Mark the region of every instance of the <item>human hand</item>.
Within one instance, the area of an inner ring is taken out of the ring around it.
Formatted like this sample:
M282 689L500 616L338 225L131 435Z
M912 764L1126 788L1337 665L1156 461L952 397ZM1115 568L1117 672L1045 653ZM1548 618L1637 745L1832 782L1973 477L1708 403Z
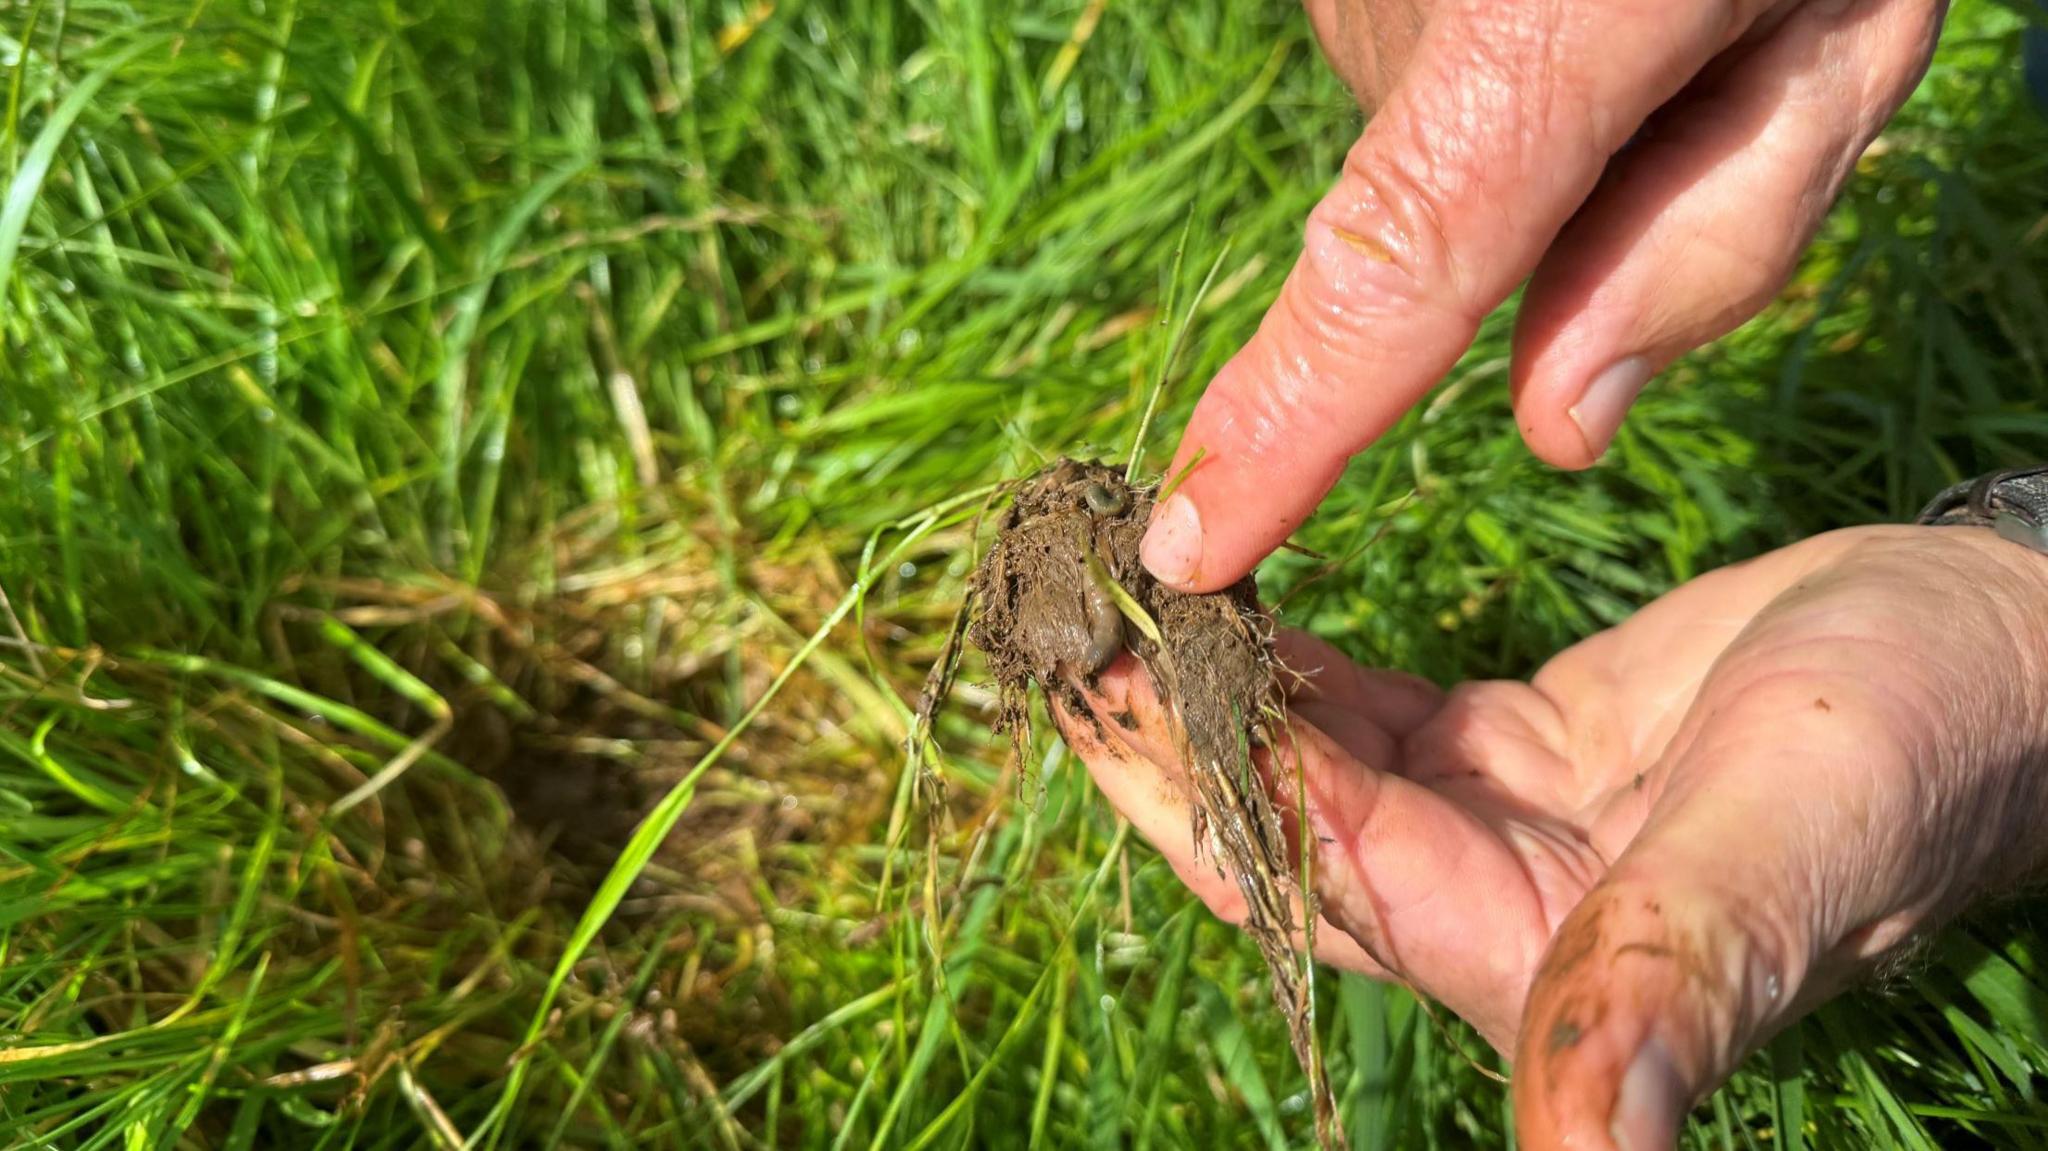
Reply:
M1524 1148L1670 1148L1684 1113L1770 1035L1975 897L2019 883L2048 858L2048 562L1982 529L1888 527L1835 532L1699 578L1553 660L1529 683L1465 683L1447 694L1409 675L1360 669L1300 632L1283 636L1282 660L1308 678L1293 690L1291 734L1257 761L1289 814L1298 764L1316 855L1321 958L1378 977L1393 972L1457 1012L1515 1062L1514 1093ZM1237 888L1194 851L1172 734L1144 674L1126 655L1085 692L1096 721L1062 714L1061 728L1104 792L1220 917L1243 917Z
M1213 378L1166 474L1187 477L1155 514L1143 554L1147 568L1168 585L1203 592L1233 584L1298 526L1334 483L1348 458L1383 433L1453 366L1488 313L1525 280L1511 379L1517 420L1531 449L1556 466L1587 467L1602 454L1645 381L1683 352L1725 334L1759 310L1784 282L1860 154L1920 79L1946 7L1941 0L1565 0L1506 4L1489 0L1308 0L1325 52L1373 115L1306 227L1304 251L1254 338Z

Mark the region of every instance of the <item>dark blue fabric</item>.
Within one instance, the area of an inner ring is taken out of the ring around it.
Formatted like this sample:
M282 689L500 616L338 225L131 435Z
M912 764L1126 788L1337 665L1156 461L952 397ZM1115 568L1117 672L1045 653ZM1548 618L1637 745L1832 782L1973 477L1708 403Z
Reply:
M2048 113L2048 0L2035 0L2040 17L2024 31L2022 52L2023 70L2026 84L2038 108Z

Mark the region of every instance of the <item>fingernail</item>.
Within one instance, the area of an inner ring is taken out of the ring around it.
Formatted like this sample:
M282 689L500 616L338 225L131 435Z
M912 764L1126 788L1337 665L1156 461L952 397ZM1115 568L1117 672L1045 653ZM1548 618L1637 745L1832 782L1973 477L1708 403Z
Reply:
M1642 356L1631 356L1613 364L1596 375L1568 414L1580 430L1590 451L1596 456L1603 454L1620 426L1630 406L1653 374L1651 363Z
M1184 586L1194 579L1201 560L1202 532L1198 511L1187 495L1177 493L1169 498L1154 517L1141 544L1141 559L1154 576L1169 585Z
M1672 1151L1676 1144L1679 1127L1689 1106L1688 1094L1667 1049L1661 1041L1653 1037L1645 1042L1624 1074L1609 1131L1620 1151Z

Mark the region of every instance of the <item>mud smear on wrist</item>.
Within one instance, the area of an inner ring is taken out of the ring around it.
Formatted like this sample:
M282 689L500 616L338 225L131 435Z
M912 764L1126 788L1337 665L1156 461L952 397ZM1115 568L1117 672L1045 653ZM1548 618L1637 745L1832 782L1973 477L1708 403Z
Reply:
M1096 723L1077 684L1089 682L1126 649L1144 666L1170 718L1192 814L1195 844L1241 891L1249 908L1244 928L1258 943L1271 974L1275 1002L1288 1021L1292 1047L1313 1088L1319 1135L1327 1147L1343 1142L1313 1030L1312 985L1293 940L1302 894L1279 812L1253 764L1253 748L1282 746L1275 737L1285 721L1271 617L1260 606L1250 577L1221 592L1195 596L1162 585L1143 568L1138 552L1158 489L1128 484L1119 468L1064 459L1016 485L991 547L975 573L970 593L977 606L966 638L985 653L1001 699L998 726L1024 747L1030 739L1030 688L1035 683L1079 721ZM1293 780L1284 763L1274 769Z

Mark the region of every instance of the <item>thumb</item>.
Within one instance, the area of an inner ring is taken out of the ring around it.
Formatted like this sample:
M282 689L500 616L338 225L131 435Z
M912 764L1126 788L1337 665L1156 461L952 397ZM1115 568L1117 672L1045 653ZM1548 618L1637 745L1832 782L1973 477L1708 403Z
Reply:
M2041 565L1990 533L1939 536L1945 529L1887 529L1813 541L1814 556L1849 545L1805 573L1743 628L1742 638L1718 657L1656 767L1612 800L1618 825L1647 805L1647 816L1601 880L1564 919L1536 970L1519 1028L1514 1089L1518 1131L1527 1150L1670 1151L1686 1113L1771 1034L1964 906L1975 895L2039 873L2044 699ZM1960 581L1974 591L1966 601L1951 592Z
M1703 886L1671 877L1661 882L1619 878L1596 889L1564 923L1531 992L1517 1051L1514 1091L1520 1145L1536 1151L1570 1147L1620 1151L1672 1151L1688 1111L1723 1079L1784 1013L1791 949L1754 912Z
M1608 1151L1671 1151L1688 1110L1726 1078L1749 1051L1834 989L1851 957L1834 949L1858 927L1857 957L1889 946L1906 931L1907 919L1878 922L1889 903L1878 890L1898 887L1883 864L1857 865L1873 848L1854 826L1881 802L1856 776L1901 778L1906 758L1867 726L1864 739L1844 741L1820 730L1835 717L1815 707L1813 682L1786 678L1734 699L1677 738L1679 752L1632 794L1656 796L1645 823L1608 872L1559 926L1530 986L1517 1043L1514 1090L1518 1128L1529 1151L1587 1147ZM1866 714L1847 704L1853 690L1825 689L1849 717Z
M1525 278L1631 132L1752 19L1758 4L1712 5L1614 5L1598 21L1569 19L1563 6L1448 0L1434 14L1400 83L1348 154L1338 182L1310 214L1302 255L1254 337L1217 375L1198 404L1169 471L1179 488L1155 511L1142 556L1155 577L1182 590L1209 591L1232 584L1287 537L1334 484L1348 458L1378 437L1446 373L1468 346L1481 320Z

